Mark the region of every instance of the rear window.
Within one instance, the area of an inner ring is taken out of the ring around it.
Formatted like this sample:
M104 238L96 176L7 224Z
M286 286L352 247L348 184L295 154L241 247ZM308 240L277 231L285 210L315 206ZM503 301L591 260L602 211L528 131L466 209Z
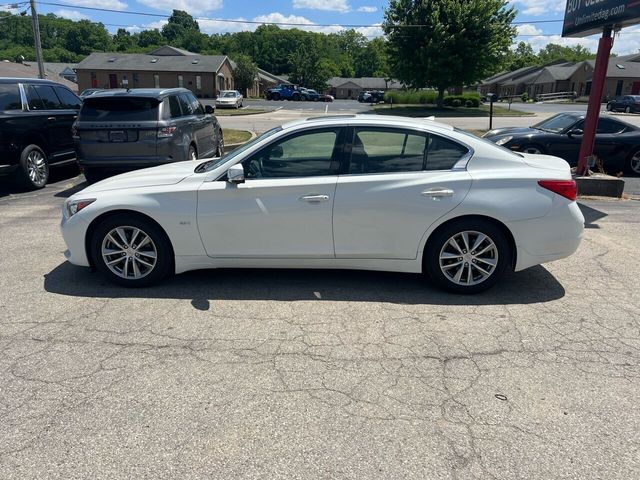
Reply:
M124 98L122 97L112 97L92 98L90 97L84 100L80 116L82 120L89 121L154 121L158 119L158 108L159 102L156 98L133 97Z
M22 104L18 84L5 84L0 86L0 110L22 110Z

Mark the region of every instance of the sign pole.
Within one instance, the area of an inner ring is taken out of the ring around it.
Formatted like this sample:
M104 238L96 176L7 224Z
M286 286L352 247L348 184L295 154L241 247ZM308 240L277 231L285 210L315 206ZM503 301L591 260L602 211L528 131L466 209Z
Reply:
M613 44L612 31L612 26L604 26L602 37L599 42L595 65L593 75L587 113L585 119L583 135L578 160L577 175L584 175L588 174L588 159L592 156L595 142L595 138L601 106L601 102L608 66L610 52Z

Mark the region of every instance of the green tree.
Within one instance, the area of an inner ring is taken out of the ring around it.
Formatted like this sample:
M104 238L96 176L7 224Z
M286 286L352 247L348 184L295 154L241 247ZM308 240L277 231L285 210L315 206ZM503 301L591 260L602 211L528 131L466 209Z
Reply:
M133 36L137 38L137 43L140 47L147 48L153 46L158 46L162 44L163 38L159 30L156 29L144 30Z
M356 77L389 77L389 70L387 62L386 41L381 36L370 41L355 54L354 62L355 74Z
M597 56L586 48L580 45L571 46L564 46L557 44L550 43L538 52L538 60L540 64L546 64L560 60L577 62L589 59L593 59Z
M290 69L290 82L321 91L325 89L327 80L332 76L331 64L325 59L321 58L320 51L317 44L317 40L313 37L306 37L303 42L299 43L297 49L289 55Z
M234 83L246 98L247 95L247 89L251 88L253 85L258 73L257 67L252 58L246 55L240 54L235 57L235 62L236 66L233 73L234 77Z
M511 25L516 13L513 8L509 8L507 0L433 0L426 2L417 2L413 0L391 0L384 19L383 27L388 39L391 69L395 76L413 88L434 87L438 90L438 106L442 107L445 88L474 83L485 77L501 63L508 52L516 31Z
M526 67L538 65L540 64L540 60L529 43L520 41L516 48L508 53L505 59L504 68L506 70L511 71Z
M175 43L189 32L195 31L199 32L199 26L196 20L190 15L187 12L179 10L173 10L172 14L169 18L167 24L162 27L162 36L170 43Z
M122 28L118 28L117 32L113 37L113 44L116 51L126 51L130 49L135 45L135 40L128 31Z

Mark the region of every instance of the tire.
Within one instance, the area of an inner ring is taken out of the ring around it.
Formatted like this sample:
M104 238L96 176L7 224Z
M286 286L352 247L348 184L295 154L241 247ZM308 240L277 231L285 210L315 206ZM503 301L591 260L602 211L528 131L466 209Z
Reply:
M640 149L636 149L636 150L630 153L626 161L626 168L627 172L640 177Z
M545 149L539 145L535 144L528 144L521 147L520 146L519 152L537 154L545 154Z
M32 144L25 147L20 155L19 167L16 173L18 183L29 189L40 189L45 186L49 178L49 167L46 155L42 149L36 145Z
M606 106L606 110L608 111L612 111L613 109L612 104L607 104Z
M197 160L198 158L197 150L193 144L192 143L189 147L188 151L187 160L190 161Z
M217 140L215 156L217 157L221 157L224 153L224 141L223 134L221 130L219 130L217 136L218 140Z
M110 217L98 225L90 240L91 256L95 267L112 282L127 287L145 287L158 283L171 273L173 265L173 251L169 240L164 231L149 219L133 214L124 213ZM142 240L142 244L131 245L123 243L131 241L133 236L135 242ZM106 263L112 261L112 266ZM148 237L149 241L144 240Z
M301 100L301 96L299 94L295 94L292 96L292 100L295 101L299 101Z
M631 113L631 108L628 106L627 106L624 111L628 114Z
M498 282L511 262L512 254L510 245L502 230L491 222L481 219L461 219L450 222L434 233L427 243L423 258L423 270L435 285L442 289L461 294L474 294L489 289ZM481 253L472 254L470 250L477 241L481 241L476 247ZM464 249L464 237L470 248ZM452 241L455 241L459 248L454 248Z
M275 101L281 100L280 99L280 95L278 93L274 93L273 95L272 93L271 99Z

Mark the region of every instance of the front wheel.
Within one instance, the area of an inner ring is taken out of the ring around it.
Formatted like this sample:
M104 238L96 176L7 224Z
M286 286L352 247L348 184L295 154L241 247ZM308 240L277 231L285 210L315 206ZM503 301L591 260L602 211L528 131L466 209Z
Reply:
M33 189L39 189L45 186L49 177L49 168L46 155L42 149L36 145L29 145L23 149L21 154L18 172L18 181L28 188Z
M627 160L627 168L628 172L638 176L640 176L640 148L630 154Z
M545 152L541 146L531 144L529 145L525 145L520 148L519 151L524 153L537 154L544 154Z
M490 288L501 278L511 260L511 251L509 243L501 229L489 221L478 219L467 220L463 219L448 224L435 233L428 243L424 255L424 271L437 286L443 289L462 294L475 294Z
M216 150L215 157L221 157L224 153L224 142L223 135L222 131L218 131L217 137Z
M196 149L193 145L190 145L188 150L188 154L187 158L192 161L198 159L198 157Z
M165 233L155 224L146 218L131 214L121 214L108 218L97 227L91 239L91 252L94 265L100 271L112 282L129 287L140 287L147 286L157 283L170 274L172 263L172 251L170 243Z
M631 109L628 105L625 109L625 113L631 113Z

